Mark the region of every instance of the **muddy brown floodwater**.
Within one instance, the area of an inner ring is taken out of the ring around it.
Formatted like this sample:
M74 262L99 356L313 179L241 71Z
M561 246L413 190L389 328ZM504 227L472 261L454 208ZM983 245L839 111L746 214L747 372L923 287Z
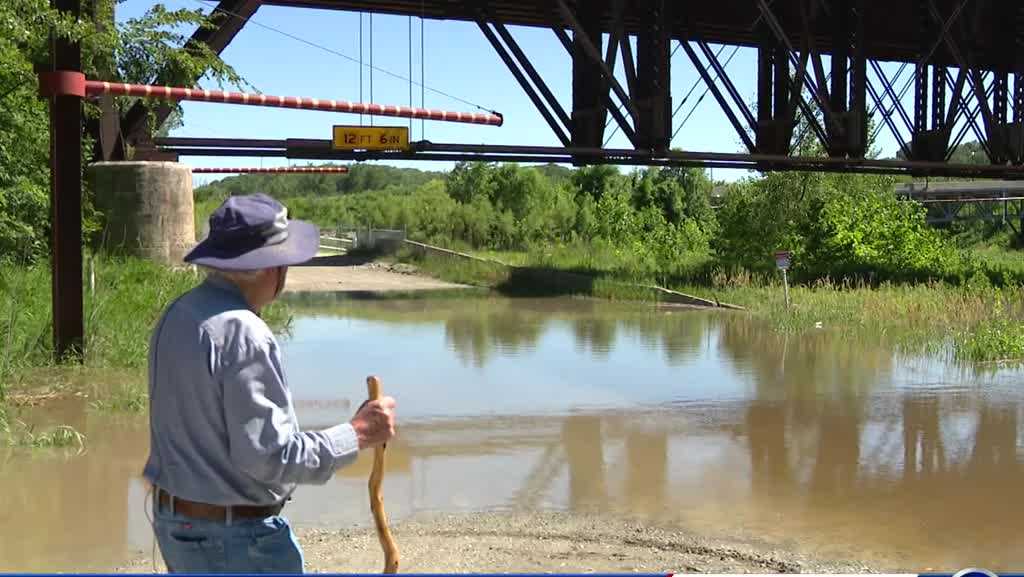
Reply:
M346 419L365 396L365 375L378 374L399 403L399 438L388 447L385 505L413 561L402 569L441 568L454 570L579 569L665 570L706 569L776 571L867 566L881 570L954 571L970 565L1002 570L1024 567L1024 455L1021 430L1024 374L1014 369L976 371L939 356L898 356L888 348L823 330L796 337L777 334L741 313L676 310L568 299L467 298L376 301L300 294L290 296L299 312L289 335L283 336L286 363L303 425L313 428ZM87 453L13 451L4 455L0 472L0 571L66 571L125 567L149 555L153 544L147 521L146 486L139 475L149 446L145 419L88 411L82 401L69 401L24 418L71 424L87 435ZM365 455L323 487L301 487L286 513L301 531L316 568L379 571L365 491L370 459ZM776 553L723 564L726 541ZM700 539L710 539L713 564L687 558ZM455 542L491 549L467 566ZM801 564L793 559L856 560L850 565ZM565 538L568 558L553 550ZM436 529L423 518L445 516ZM501 549L522 542L519 554Z

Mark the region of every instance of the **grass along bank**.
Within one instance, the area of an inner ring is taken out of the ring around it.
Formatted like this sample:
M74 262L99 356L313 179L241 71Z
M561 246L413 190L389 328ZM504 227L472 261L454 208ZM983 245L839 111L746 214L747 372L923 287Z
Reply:
M50 270L46 262L28 266L0 265L0 323L3 327L3 340L0 344L0 444L55 446L74 444L81 440L73 431L62 428L38 432L18 421L15 411L19 406L37 404L74 394L88 396L91 407L98 410L143 411L146 407L146 366L150 334L161 312L175 298L201 282L202 274L188 268L174 269L137 258L96 256L92 261L92 283L87 265L84 278L85 354L82 364L55 362L52 343ZM276 330L287 330L289 318L285 305L274 304L263 315Z
M1024 288L1017 286L994 287L982 275L958 287L944 282L910 284L886 283L875 285L832 282L827 279L790 287L791 306L787 311L780 279L746 273L737 275L711 274L701 282L667 282L665 287L711 300L739 305L780 331L791 333L829 329L859 339L876 339L901 351L911 353L951 351L955 359L969 363L1024 362ZM565 293L624 300L657 300L657 293L629 288L626 283L659 284L659 278L634 272L616 262L614 253L603 249L594 252L580 246L551 248L544 252L467 251L478 257L493 259L492 263L402 253L398 259L414 263L424 272L449 281L494 288L515 295L529 287L518 286L513 269L500 263L517 267L564 270L592 276L591 290L569 290Z

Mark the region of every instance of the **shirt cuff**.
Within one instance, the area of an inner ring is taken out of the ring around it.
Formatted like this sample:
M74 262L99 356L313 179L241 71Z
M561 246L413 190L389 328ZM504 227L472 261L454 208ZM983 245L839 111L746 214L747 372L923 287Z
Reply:
M350 423L344 423L322 430L329 443L332 456L337 460L345 461L354 459L357 455L359 451L358 437L353 427Z

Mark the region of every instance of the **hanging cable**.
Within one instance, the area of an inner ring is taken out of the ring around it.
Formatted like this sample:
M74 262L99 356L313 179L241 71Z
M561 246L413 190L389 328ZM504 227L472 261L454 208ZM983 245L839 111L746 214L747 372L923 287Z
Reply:
M674 118L702 81L702 80L699 76L685 96L672 113L671 117ZM725 47L723 44L715 54L716 59L720 56ZM696 104L699 104L707 93L710 88L706 88L705 91L698 100ZM728 65L734 55L735 55L736 49L734 51L726 61L723 67ZM682 126L682 123L673 133L671 138L675 138ZM692 111L683 122L684 125L686 121L692 113ZM714 80L717 81L718 76L717 72Z
M707 86L702 94L694 104L690 111L676 130L674 131L670 140L674 138L686 123L706 96L710 90L710 86ZM739 46L736 46L733 51L726 60L722 67L724 69L731 61L738 51ZM717 81L718 77L717 72L712 82Z
M413 108L413 16L409 16L409 108ZM409 137L413 138L413 119L409 118Z
M364 102L363 87L363 13L359 12L359 32L358 36L359 46L359 67L358 71L359 77L359 96L360 102ZM361 113L359 117L360 121L360 126L362 126L364 121L363 115Z
M369 98L370 102L374 102L373 77L374 68L373 59L374 52L373 35L374 28L373 23L373 12L369 12L369 17L369 75ZM374 126L374 119L371 115L370 120L370 126Z
M421 92L421 108L425 108L425 92L424 88L425 84L425 28L424 24L425 6L425 1L421 0L421 7L420 22L421 26L420 35L421 47L420 45L421 67L421 76L420 80ZM421 121L421 140L426 140L425 133L425 121Z
M256 26L273 32L353 62L360 62L356 59L344 53L274 27L263 24L249 17L244 17L234 12L217 6L216 10ZM492 109L436 88L421 85L423 89L470 106L496 115L500 113ZM371 69L403 81L410 80L404 76L385 69L373 67L371 63ZM206 5L217 0L191 0L197 4Z

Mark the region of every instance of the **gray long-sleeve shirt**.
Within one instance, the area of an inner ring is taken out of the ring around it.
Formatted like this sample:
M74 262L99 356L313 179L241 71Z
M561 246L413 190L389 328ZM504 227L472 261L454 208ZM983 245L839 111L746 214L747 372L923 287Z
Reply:
M151 483L182 499L222 505L268 505L286 499L298 484L325 484L337 469L354 461L358 453L358 441L352 425L345 423L319 431L300 431L281 361L279 346L271 330L248 306L239 290L229 282L212 276L171 304L158 323L150 342L149 375L151 446L143 474Z

